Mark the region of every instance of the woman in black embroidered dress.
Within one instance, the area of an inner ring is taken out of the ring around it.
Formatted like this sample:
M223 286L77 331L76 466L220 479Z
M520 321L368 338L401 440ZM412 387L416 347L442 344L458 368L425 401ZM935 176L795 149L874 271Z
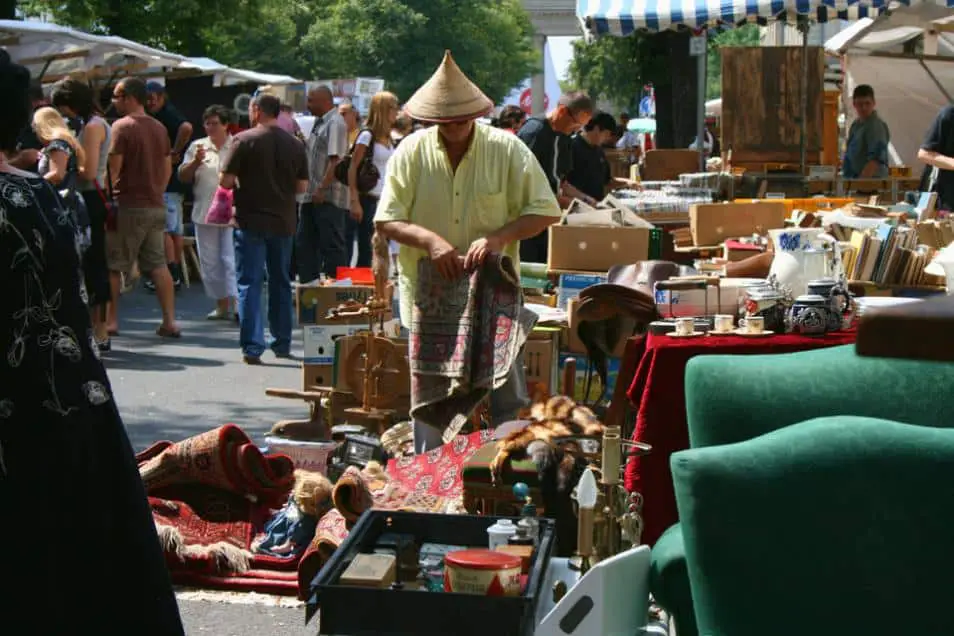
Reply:
M10 167L0 153L0 319L0 553L0 633L58 635L72 633L172 636L184 634L178 609L134 457L93 338L89 315L83 299L76 224L55 190L46 180ZM0 149L5 154L15 150L17 135L30 120L29 73L0 50Z

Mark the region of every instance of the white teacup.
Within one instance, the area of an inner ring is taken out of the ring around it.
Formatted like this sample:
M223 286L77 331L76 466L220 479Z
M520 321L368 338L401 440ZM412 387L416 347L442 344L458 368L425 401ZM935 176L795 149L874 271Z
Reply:
M713 333L726 333L732 331L734 327L734 318L732 315L724 314L716 314L713 319Z
M689 317L684 317L675 319L675 332L677 335L684 336L692 335L695 330L695 322L693 318Z
M764 317L758 316L750 316L739 321L739 325L745 333L754 334L760 334L764 332Z

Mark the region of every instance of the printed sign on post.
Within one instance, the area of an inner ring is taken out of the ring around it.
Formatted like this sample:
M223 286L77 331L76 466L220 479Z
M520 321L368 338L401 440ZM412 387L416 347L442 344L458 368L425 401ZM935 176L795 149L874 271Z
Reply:
M695 36L690 38L689 47L690 56L698 56L705 55L706 51L706 37L702 36Z

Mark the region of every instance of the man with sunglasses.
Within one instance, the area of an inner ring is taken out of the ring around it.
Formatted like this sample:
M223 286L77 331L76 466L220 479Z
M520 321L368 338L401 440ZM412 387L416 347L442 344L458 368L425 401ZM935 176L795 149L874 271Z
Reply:
M593 199L566 182L565 178L572 168L572 153L570 137L588 124L595 109L593 100L583 92L575 92L563 96L556 108L544 117L534 117L527 120L516 135L528 146L539 162L561 207L565 208L576 198L595 204ZM520 248L521 262L543 263L547 262L548 244L548 233L542 233L530 239L522 241Z

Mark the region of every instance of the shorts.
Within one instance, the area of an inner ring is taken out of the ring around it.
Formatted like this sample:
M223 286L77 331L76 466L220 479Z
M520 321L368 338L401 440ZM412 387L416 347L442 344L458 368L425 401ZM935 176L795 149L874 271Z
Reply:
M107 261L110 272L130 273L134 263L138 263L139 271L146 273L167 266L164 246L167 210L160 208L123 208L118 211L116 232L107 232L106 241Z
M183 211L184 195L180 193L166 192L164 198L166 209L165 232L170 234L182 236L183 232Z

